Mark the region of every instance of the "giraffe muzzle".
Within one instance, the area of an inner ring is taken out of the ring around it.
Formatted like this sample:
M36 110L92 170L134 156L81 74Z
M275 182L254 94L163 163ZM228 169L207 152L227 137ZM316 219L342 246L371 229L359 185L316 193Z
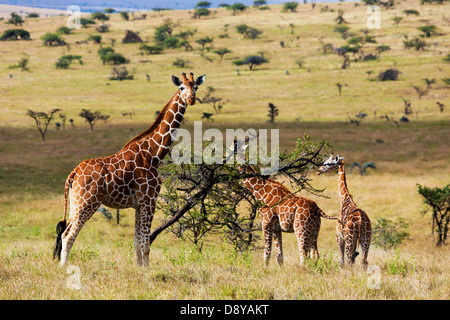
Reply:
M189 96L187 99L188 104L190 105L194 105L196 101L195 96Z

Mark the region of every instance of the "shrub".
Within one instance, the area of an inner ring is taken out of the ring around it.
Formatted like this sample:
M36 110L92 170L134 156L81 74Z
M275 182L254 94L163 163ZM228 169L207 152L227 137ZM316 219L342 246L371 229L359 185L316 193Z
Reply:
M128 63L129 62L122 54L113 52L110 52L100 57L105 65L105 63L115 65Z
M110 25L105 24L101 24L103 25L100 25L95 28L97 32L101 33L105 33L109 31L109 29Z
M95 20L103 21L103 22L108 20L110 19L109 16L104 13L100 12L95 12L91 14L91 18Z
M244 4L240 3L235 3L232 5L230 5L226 7L228 9L233 11L233 15L234 15L238 12L242 12L246 10L247 8Z
M418 28L419 30L423 32L425 37L430 37L435 35L436 33L436 26L432 25L425 25L427 26L422 26Z
M411 40L407 40L403 41L404 47L407 49L414 49L418 51L420 50L424 51L426 49L427 45L427 43L423 40L417 37Z
M191 65L191 62L186 60L184 60L180 58L176 58L176 59L172 64L177 67L180 68L185 68Z
M100 44L102 41L102 36L98 35L90 35L87 39L88 41L92 41L97 44Z
M378 80L383 81L396 81L398 78L399 73L400 75L400 71L396 69L389 69L385 71L380 73L377 77Z
M5 30L0 38L0 41L7 41L26 40L30 40L30 33L27 31L23 29L7 29L9 30Z
M112 74L110 78L108 79L113 80L121 81L124 80L131 80L135 77L133 75L129 73L129 72L124 65L123 67L118 68L114 67L112 69Z
M10 69L14 69L19 68L23 71L27 71L29 70L28 66L29 60L29 58L25 57L18 61L18 63L14 65L10 65L9 68Z
M39 14L37 13L29 13L27 16L27 18L39 18Z
M75 60L79 60L78 61L81 66L83 64L82 57L83 56L77 55L67 54L69 55L64 55L61 57L59 59L55 64L55 67L59 69L67 69L69 68L71 63Z
M294 1L291 2L287 2L283 4L283 7L282 12L286 12L290 11L295 13L298 6L298 2Z
M375 225L372 230L372 238L375 245L382 247L386 250L388 249L395 248L402 243L404 239L408 237L409 233L407 231L408 224L401 219L396 223L388 219L382 218L377 218L377 221Z
M15 26L19 25L21 26L24 22L24 21L21 16L14 12L12 12L9 19L7 23L10 24L14 24Z
M206 8L197 8L194 13L193 16L193 18L198 19L202 17L203 16L209 16L211 14L211 10L210 10Z
M73 29L71 29L66 26L63 26L57 29L57 34L71 34L72 30Z
M70 66L71 62L69 60L60 58L59 59L55 64L55 67L58 69L68 69Z
M261 65L261 64L269 62L268 60L261 56L251 55L241 60L237 60L233 61L233 64L240 66L241 65L248 65L250 70L253 70L253 67L257 65Z
M119 13L124 20L127 21L129 20L129 13L124 11L125 12L119 12Z
M170 48L175 49L180 47L180 39L174 36L166 38L163 42L163 44L166 48Z
M89 25L94 25L95 23L96 22L92 19L86 18L80 18L80 24L85 28L89 27Z
M450 53L448 53L443 59L444 62L449 63L450 63Z
M165 49L161 46L155 45L151 46L144 44L142 44L139 49L145 52L150 55L155 54L160 54Z
M45 46L59 46L64 45L67 43L56 33L46 33L40 38L42 39Z

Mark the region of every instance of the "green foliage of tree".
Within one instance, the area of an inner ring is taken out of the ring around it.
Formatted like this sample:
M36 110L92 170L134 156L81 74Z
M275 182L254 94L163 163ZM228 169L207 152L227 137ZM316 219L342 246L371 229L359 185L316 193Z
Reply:
M241 65L248 65L249 69L252 70L253 70L254 67L265 63L266 63L270 62L262 56L254 55L250 55L244 58L245 59L237 60L233 61L233 64L240 66Z
M236 26L236 28L237 32L245 36L244 37L244 38L253 39L253 40L257 38L261 33L262 35L262 31L255 28L249 26L245 24L243 24Z
M89 41L93 41L93 43L100 44L102 41L102 36L100 35L88 35L90 36L86 39Z
M56 33L48 33L48 32L42 36L41 39L43 40L43 44L46 46L59 46L64 45L67 43Z
M43 141L45 142L45 134L47 133L48 127L50 123L53 119L54 115L62 109L56 108L52 110L48 113L48 114L44 112L37 112L30 109L27 110L26 115L27 115L33 119L34 119L36 126L38 130L41 135Z
M206 1L201 1L197 3L195 8L204 8L208 9L211 5L213 3Z
M247 6L242 3L234 3L233 5L229 5L225 7L228 9L233 11L233 15L237 14L238 12L242 12L246 10L247 8Z
M0 41L8 41L27 40L31 40L30 33L27 31L23 29L6 29L0 37Z
M123 81L124 80L130 80L134 79L134 75L129 72L125 66L121 66L123 67L113 67L111 76L108 78L111 80Z
M102 21L102 22L110 20L110 17L104 13L100 12L95 12L91 14L91 17L92 19Z
M8 21L7 22L8 24L12 24L16 26L20 25L21 27L24 22L25 22L21 16L15 12L12 12Z
M204 161L200 164L190 163L178 163L169 157L159 169L160 175L165 182L165 187L159 197L163 200L158 203L158 210L162 211L165 217L160 225L154 228L150 236L151 243L165 230L170 230L180 238L191 241L196 244L199 252L207 234L221 233L223 239L234 246L235 250L242 251L253 249L257 238L256 231L259 229L254 220L261 205L242 184L242 179L249 177L269 178L263 177L257 165L252 165L256 172L242 172L236 164L225 161L218 163L211 161ZM294 193L304 190L320 196L322 191L312 187L306 174L310 170L321 163L329 151L329 145L323 141L314 141L307 137L298 140L295 149L290 153L282 152L279 157L279 168L270 178L277 179L280 175L290 180ZM186 156L192 160L196 155L192 152ZM210 157L202 152L202 157ZM243 143L238 140L234 143Z
M79 116L85 119L85 121L89 123L91 131L92 131L97 121L101 119L101 115L100 111L92 111L88 109L82 109L82 110L79 115Z
M154 45L152 46L144 44L141 44L140 48L139 49L143 51L147 54L151 55L154 54L158 54L162 53L164 49L162 46Z
M202 18L200 17L205 17L210 15L212 11L206 8L198 8L194 10L193 18L198 19Z
M93 19L85 18L80 18L80 23L84 28L88 28L90 24L91 25L95 25L95 21Z
M450 220L450 184L448 184L442 188L435 187L435 188L426 187L419 184L417 184L418 189L418 193L423 197L423 200L426 206L422 213L425 215L431 208L432 214L432 233L436 232L438 236L436 241L436 245L439 246L445 244L447 238L448 228Z
M282 12L296 12L296 10L298 6L298 2L294 1L290 1L292 2L287 2L283 4Z
M60 57L58 61L55 63L55 67L61 69L68 69L73 61L76 60L78 61L81 66L83 64L82 57L81 55L76 55L68 54Z
M66 26L62 26L57 29L57 34L70 34L72 33L72 29L71 29Z
M418 37L415 38L410 40L404 40L403 43L405 48L408 49L415 49L416 51L420 51L420 50L424 51L428 45L426 42Z
M129 21L129 13L125 11L121 11L123 12L119 12L120 16L124 19L122 20Z
M275 122L275 118L279 115L279 111L278 107L276 107L273 103L269 103L269 111L268 115L269 119L269 123L273 124Z
M435 35L436 33L436 26L432 25L424 25L426 26L422 26L418 27L419 30L424 33L423 37L431 37Z
M214 53L215 53L220 56L220 61L222 61L224 56L225 55L233 52L227 48L220 48L215 50L214 49Z
M9 66L9 69L15 69L17 68L22 70L23 71L29 71L29 67L28 66L29 62L29 58L27 57L25 57L20 60L19 60L17 64Z

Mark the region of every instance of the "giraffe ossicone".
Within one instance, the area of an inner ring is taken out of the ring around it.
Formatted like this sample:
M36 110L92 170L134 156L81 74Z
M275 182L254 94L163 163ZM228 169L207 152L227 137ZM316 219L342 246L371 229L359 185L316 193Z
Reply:
M122 149L113 155L85 160L80 163L69 175L65 183L64 195L65 199L63 219L56 226L57 237L52 257L60 259L61 267L66 263L71 249L76 238L83 226L97 210L101 204L116 209L135 208L135 231L134 246L138 265L148 266L149 260L151 225L155 211L156 201L161 188L161 180L158 174L158 167L168 152L173 141L172 137L173 132L179 128L188 105L194 105L196 100L196 92L198 88L205 80L205 75L199 76L196 80L191 72L188 78L184 72L181 79L172 75L172 82L179 88L164 107L153 124L145 131L128 141ZM68 198L70 205L70 214L66 221Z

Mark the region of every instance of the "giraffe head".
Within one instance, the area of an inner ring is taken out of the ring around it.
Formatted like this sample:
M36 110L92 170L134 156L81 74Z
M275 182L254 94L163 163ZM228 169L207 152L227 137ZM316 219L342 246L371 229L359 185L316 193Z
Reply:
M319 175L323 173L326 173L340 169L339 168L339 166L343 164L344 159L343 157L339 157L339 155L333 156L335 155L331 155L323 164L318 170L317 174Z
M196 92L198 88L204 81L206 75L201 75L194 81L194 76L192 72L191 72L188 79L186 76L186 73L182 73L182 80L172 74L172 82L178 87L179 87L181 98L185 101L190 105L194 105L196 100Z

